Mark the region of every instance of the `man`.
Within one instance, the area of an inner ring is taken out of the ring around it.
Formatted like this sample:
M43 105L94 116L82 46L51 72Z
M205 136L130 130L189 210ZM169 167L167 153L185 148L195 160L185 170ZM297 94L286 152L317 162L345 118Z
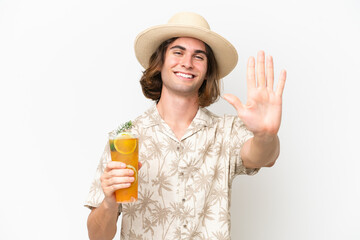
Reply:
M134 180L134 171L125 168L124 164L110 161L108 145L98 167L97 173L86 205L92 209L88 219L88 230L90 239L112 239L116 232L116 224L119 214L123 213L121 239L230 239L230 214L231 186L233 178L240 174L254 174L262 167L271 167L275 162L279 154L279 140L277 136L281 120L282 94L287 72L282 71L276 91L273 90L274 75L272 58L268 56L265 73L265 52L259 51L257 58L257 66L255 74L255 58L249 57L247 72L248 98L245 105L234 95L227 94L223 97L236 108L238 116L216 116L204 108L217 100L220 94L219 87L219 80L231 72L237 62L237 54L235 48L221 36L211 31L205 19L195 13L178 13L166 24L150 28L139 34L135 42L135 50L138 60L146 68L140 82L145 96L156 101L155 105L135 120L132 131L138 134L141 140L139 159L143 166L139 172L139 198L137 202L121 205L115 202L114 190L129 187Z

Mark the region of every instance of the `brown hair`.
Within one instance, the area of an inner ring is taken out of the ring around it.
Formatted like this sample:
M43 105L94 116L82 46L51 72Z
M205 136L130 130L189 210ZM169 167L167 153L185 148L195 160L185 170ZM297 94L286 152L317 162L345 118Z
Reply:
M149 60L149 67L144 71L140 81L143 93L146 97L153 100L157 102L160 100L162 88L161 69L163 65L167 48L171 43L178 38L172 38L163 42L152 55ZM204 81L199 90L199 104L202 108L208 106L213 103L219 98L220 94L220 84L219 73L217 63L213 52L211 48L205 43L205 47L207 56L207 72Z

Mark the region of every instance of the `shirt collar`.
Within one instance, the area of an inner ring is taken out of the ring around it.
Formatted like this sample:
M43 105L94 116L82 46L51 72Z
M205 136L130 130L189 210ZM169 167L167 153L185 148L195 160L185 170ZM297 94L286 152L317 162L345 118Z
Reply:
M196 115L195 116L181 140L184 140L203 128L208 126L212 124L214 115L211 112L204 108L199 108ZM155 126L159 126L159 128L167 132L171 132L170 136L171 135L174 135L171 130L170 128L161 117L157 109L156 104L154 104L145 112L145 116L142 120L142 127L147 128ZM174 136L170 137L174 138Z

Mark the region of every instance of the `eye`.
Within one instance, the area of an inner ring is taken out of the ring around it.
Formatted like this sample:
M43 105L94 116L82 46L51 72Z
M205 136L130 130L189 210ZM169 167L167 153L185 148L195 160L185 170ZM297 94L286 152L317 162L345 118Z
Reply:
M174 51L173 54L176 55L182 55L182 52L180 51Z
M206 58L204 56L200 55L195 55L195 58L199 60L203 60Z

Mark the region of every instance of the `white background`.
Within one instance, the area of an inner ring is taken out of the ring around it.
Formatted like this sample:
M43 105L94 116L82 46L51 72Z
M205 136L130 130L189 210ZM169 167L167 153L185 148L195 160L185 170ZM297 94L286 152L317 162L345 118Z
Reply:
M224 92L233 93L246 101L245 69L247 58L261 49L274 57L277 77L283 67L289 72L284 95L283 118L280 134L282 149L278 163L272 168L262 170L254 177L240 176L234 181L232 203L232 238L249 240L360 239L360 173L359 141L360 21L360 3L356 0L330 1L296 0L208 1L118 1L64 0L60 1L38 0L0 0L0 105L1 109L0 126L0 170L0 239L87 239L86 221L89 210L82 206L86 196L109 131L126 121L139 115L152 104L143 97L138 81L142 70L134 55L133 42L139 32L150 26L165 23L175 12L187 10L199 13L207 19L212 29L231 41L239 52L239 62L235 70L224 79ZM235 112L227 102L221 100L209 109L220 115Z

